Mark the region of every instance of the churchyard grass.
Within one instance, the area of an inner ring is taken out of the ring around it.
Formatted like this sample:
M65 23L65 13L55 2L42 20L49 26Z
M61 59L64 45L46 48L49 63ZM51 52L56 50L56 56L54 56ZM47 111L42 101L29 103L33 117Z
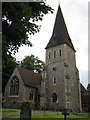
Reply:
M61 117L61 120L65 119L64 118L64 115L62 115L62 112L60 112L46 111L45 112L42 110L32 110L32 120L38 120L40 117L40 120L46 119L47 117L47 120L49 120L53 118L53 120L55 120L59 119L60 120ZM67 116L67 120L76 120L74 119L79 120L89 120L88 115L88 113L84 113L81 115L73 115L71 112L70 115ZM21 110L20 109L16 109L2 108L2 112L3 116L5 114L12 114L18 112L16 113L20 113ZM14 120L19 120L17 119L21 117L17 115L18 116L13 116L9 117L13 119L14 118L16 119ZM2 120L6 120L4 119L6 118L2 119Z
M20 112L22 110L18 109L8 108L2 108L2 114L6 114L16 112Z
M33 113L32 118L64 118L64 114L63 116L61 112L58 112L58 115L57 112L55 112L53 113L43 115L45 114L34 114ZM75 118L84 120L88 119L88 113L85 113L81 115L73 115L71 112L70 115L67 116L67 119L71 119L70 120Z

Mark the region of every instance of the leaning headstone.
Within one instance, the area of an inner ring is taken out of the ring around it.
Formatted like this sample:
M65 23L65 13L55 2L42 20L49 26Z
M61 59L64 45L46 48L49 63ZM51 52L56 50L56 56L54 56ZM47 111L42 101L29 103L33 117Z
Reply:
M31 112L30 105L26 104L22 104L21 107L20 120L31 120Z

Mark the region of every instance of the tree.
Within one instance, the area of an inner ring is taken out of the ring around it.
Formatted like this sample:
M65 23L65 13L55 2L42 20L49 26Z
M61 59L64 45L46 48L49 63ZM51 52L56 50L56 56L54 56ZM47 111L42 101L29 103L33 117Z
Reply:
M2 46L3 48L2 52L3 56L2 57L3 61L6 61L2 63L4 63L6 62L8 57L7 58L8 54L11 55L12 55L13 51L14 53L18 52L19 47L25 45L32 46L32 44L28 39L28 34L34 34L38 32L39 32L40 28L40 26L36 24L36 21L42 20L43 16L49 12L49 11L52 12L53 10L52 8L45 4L45 2L3 2L2 5L2 40L3 38L2 42ZM2 65L4 66L3 69L5 66L5 64Z
M12 54L13 51L15 53L17 50L18 52L19 47L24 44L30 46L32 46L31 42L28 39L28 34L34 34L38 32L39 32L40 28L40 26L35 23L36 21L41 20L42 20L43 16L49 12L50 11L52 12L53 9L45 4L45 2L3 2L2 5L2 29L3 43L5 40L6 44L6 49L9 54Z
M16 66L16 60L10 55L7 56L7 61L3 60L5 61L2 61L2 71L3 69L2 74L2 79L3 77L2 84L3 82L2 87L2 92L4 96L4 92L6 84L8 81L12 73ZM6 59L6 56L5 57ZM4 62L5 62L5 63L4 64Z
M39 32L40 28L40 25L38 25L37 26L36 21L42 20L43 16L49 12L52 12L53 10L52 8L45 4L45 2L12 2L3 2L2 5L2 60L3 62L2 67L2 71L3 75L2 78L3 80L6 79L6 82L1 81L4 85L5 83L4 87L5 86L10 76L15 67L16 63L15 59L12 56L12 54L16 54L14 53L18 52L19 47L25 45L32 46L32 44L28 39L28 34L30 35Z
M32 56L26 56L21 62L20 66L30 70L34 70L39 73L43 70L44 64L44 62L40 60L38 59L40 58L33 56L35 55L30 55Z

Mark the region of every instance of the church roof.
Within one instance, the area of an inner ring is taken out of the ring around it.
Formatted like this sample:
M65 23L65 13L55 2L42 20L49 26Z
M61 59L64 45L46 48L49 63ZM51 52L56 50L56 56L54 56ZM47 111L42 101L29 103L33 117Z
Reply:
M50 40L46 47L46 49L51 47L65 43L67 44L75 51L74 47L72 43L69 35L67 30L65 22L63 16L60 6L59 5L58 9L55 22L53 32Z
M36 87L40 86L41 80L41 75L38 73L33 72L35 71L24 69L26 68L21 67L17 67L18 70L25 85L28 86L32 87Z
M87 93L87 91L84 86L80 83L81 91L83 93Z

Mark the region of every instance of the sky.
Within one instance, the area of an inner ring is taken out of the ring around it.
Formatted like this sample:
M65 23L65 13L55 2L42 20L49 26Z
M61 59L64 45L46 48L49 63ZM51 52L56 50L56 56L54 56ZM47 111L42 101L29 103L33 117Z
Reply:
M29 36L29 40L32 42L33 46L33 47L24 46L19 48L19 52L14 55L17 61L21 61L25 56L33 54L41 60L45 62L45 48L50 39L51 35L52 35L55 19L59 3L64 17L64 18L68 31L69 34L73 44L76 51L76 65L79 71L80 77L80 81L84 86L86 88L88 84L88 0L47 0L47 5L49 5L54 9L54 13L52 14L50 13L46 15L43 17L43 21L39 21L37 24L41 25L41 29L39 33L37 33L34 35Z

